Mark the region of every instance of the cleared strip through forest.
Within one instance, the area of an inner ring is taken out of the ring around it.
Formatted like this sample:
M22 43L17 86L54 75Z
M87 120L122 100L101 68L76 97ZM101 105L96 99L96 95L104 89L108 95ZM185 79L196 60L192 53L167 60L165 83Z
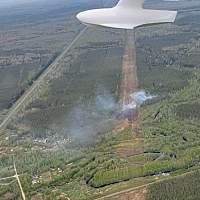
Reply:
M132 103L135 100L130 95L137 91L138 86L137 73L136 57L135 46L135 42L134 31L130 30L127 30L126 35L126 42L125 51L123 56L122 71L121 93L121 102L122 108Z
M82 35L86 30L88 28L86 27L85 26L73 40L70 44L71 45L66 46L63 51L45 71L39 76L37 80L34 81L32 85L15 103L10 109L7 115L1 123L0 126L0 134L3 134L3 132L16 114L26 105L26 102L30 101L30 100L34 94L35 96L37 92L40 87L40 85L45 84L44 81L45 78L52 74L52 72L56 71L58 68L61 61L65 56L67 52L71 49L76 42Z

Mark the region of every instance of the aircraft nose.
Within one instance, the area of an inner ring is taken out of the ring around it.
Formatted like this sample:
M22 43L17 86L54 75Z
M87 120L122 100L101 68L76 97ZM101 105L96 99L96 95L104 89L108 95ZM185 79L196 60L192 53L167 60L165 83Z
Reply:
M81 20L82 18L82 13L78 13L76 16L76 17L79 21L83 21Z
M110 18L111 15L112 17L112 12L110 15L110 10L108 9L104 10L106 9L95 9L93 10L88 10L80 13L76 16L78 20L82 22L84 24L89 25L93 25L91 26L95 25L100 24L98 25L105 23L103 22L107 22Z
M88 11L83 11L85 12L82 12L78 14L76 15L78 16L76 16L78 20L84 23L87 23L89 18L88 17Z

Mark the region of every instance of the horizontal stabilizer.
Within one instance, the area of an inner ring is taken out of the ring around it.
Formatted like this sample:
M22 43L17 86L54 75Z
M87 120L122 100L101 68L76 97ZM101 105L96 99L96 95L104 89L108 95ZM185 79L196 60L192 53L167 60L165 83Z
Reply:
M117 5L118 6L126 8L134 9L135 7L135 9L142 8L143 8L144 0L120 0Z

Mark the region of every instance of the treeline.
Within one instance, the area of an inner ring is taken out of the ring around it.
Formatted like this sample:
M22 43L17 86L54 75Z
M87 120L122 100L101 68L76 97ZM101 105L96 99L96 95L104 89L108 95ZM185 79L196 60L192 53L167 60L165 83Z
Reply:
M25 92L27 88L31 86L34 82L35 81L39 78L46 69L54 62L57 57L58 57L59 53L55 53L50 60L47 62L48 63L41 66L41 70L39 70L39 72L34 75L31 79L27 80L27 81L24 87L22 87L20 91L18 93L17 92L15 96L13 96L8 105L7 108L8 109L13 106L13 105Z
M8 168L12 168L13 166L13 158L14 158L17 168L17 169L19 173L24 173L26 172L31 175L37 175L49 170L49 169L64 168L69 161L70 163L72 159L73 160L78 157L76 153L78 152L74 151L70 151L63 149L64 150L43 152L39 150L34 150L29 152L23 153L25 152L19 152L14 157L11 155L4 155L0 157L0 173L3 169ZM79 151L79 156L81 156L81 154Z
M91 186L96 188L101 187L112 184L117 183L124 181L127 181L134 178L149 176L156 175L156 174L172 172L181 169L187 169L198 164L200 161L200 148L195 148L195 147L185 151L185 156L179 159L163 160L159 161L148 162L142 166L128 166L117 168L111 170L101 169L95 173L93 177L90 181L89 183Z
M178 105L175 109L175 113L178 114L176 115L182 119L200 119L200 104L199 102L195 102L193 103L186 103Z
M200 172L198 169L197 171L191 172L185 175L180 176L175 178L168 179L163 181L149 186L147 195L146 200L199 200L200 198Z

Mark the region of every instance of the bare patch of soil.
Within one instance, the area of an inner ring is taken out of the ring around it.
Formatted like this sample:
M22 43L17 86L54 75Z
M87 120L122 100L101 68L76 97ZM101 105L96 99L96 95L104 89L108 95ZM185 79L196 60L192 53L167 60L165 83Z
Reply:
M5 194L1 197L0 196L0 200L11 200L15 199L15 195L12 193L8 192Z
M142 147L140 148L130 148L124 147L122 148L118 148L117 150L117 154L121 157L128 157L141 154L142 152L143 154L143 148Z
M107 199L112 200L145 200L147 192L147 188L145 187L138 189L129 190L122 192L116 193L112 195L111 195L108 196L100 199L104 200L109 200Z
M120 133L121 132L130 126L130 124L128 120L121 120L123 121L119 121L119 122L115 127L113 131L117 133Z

